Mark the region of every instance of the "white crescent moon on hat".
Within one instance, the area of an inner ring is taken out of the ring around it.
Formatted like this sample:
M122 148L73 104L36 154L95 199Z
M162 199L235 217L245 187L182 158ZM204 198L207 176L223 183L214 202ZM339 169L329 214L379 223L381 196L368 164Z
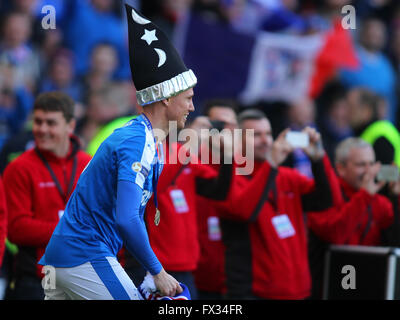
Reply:
M158 67L162 66L166 61L166 54L162 49L154 48L154 49L158 55L159 56L159 60Z
M136 13L134 9L132 9L132 19L137 23L143 25L150 23L151 21L148 20L140 16Z

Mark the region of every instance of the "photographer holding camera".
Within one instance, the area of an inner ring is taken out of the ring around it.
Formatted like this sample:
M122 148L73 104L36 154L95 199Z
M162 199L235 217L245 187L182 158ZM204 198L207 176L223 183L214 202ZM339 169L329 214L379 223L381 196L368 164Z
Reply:
M238 115L239 127L243 130L254 130L254 136L243 135L242 145L247 150L248 145L254 152L253 156L246 154L246 162L254 162L254 171L247 175L235 175L229 196L220 215L223 242L226 246L225 261L227 292L227 299L307 299L311 292L311 281L307 253L307 230L304 221L304 212L325 209L340 201L339 185L328 158L323 150L319 133L309 127L296 134L294 139L288 139L289 129L284 130L274 141L272 135L270 122L261 111L249 109ZM312 169L315 180L303 176L294 169L280 166L296 146L303 144L302 149L312 161Z
M399 206L400 182L397 176L397 181L388 181L396 177L396 165L388 168L376 161L374 149L369 143L359 138L347 138L340 143L336 149L335 161L343 200L339 205L331 207L323 212L309 212L308 215L310 264L313 282L313 298L320 299L322 294L323 270L324 255L330 244L348 245L389 246L398 246L400 242ZM388 198L380 193L384 186L388 186Z
M381 164L375 160L375 154L371 145L360 138L347 138L340 143L336 150L336 166L344 202L338 206L329 209L323 213L309 213L308 218L309 227L322 239L330 243L356 245L368 245L373 246L382 245L382 232L393 224L393 205L388 198L378 193L388 181L389 176L382 176L377 182L377 178L381 168ZM399 189L399 181L390 183L390 188L397 197L397 201L393 201L397 208Z

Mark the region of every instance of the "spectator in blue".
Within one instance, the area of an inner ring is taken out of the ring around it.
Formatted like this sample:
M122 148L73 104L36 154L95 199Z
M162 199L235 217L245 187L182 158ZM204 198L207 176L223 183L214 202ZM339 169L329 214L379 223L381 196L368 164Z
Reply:
M352 0L323 0L319 1L313 1L314 7L312 11L308 10L307 5L305 6L306 18L308 27L310 32L325 32L331 30L333 26L334 21L338 19L342 19L343 15L341 13L342 8L346 5L352 4Z
M63 26L66 18L67 18L68 8L68 4L69 0L33 0L34 4L31 10L32 14L35 18L40 19L48 12L41 12L47 7L45 6L51 5L54 9L56 13L56 21L58 26ZM21 0L15 0L13 1L17 1L21 2ZM22 0L22 2L26 2L26 0Z
M296 12L298 5L298 0L293 0L291 1L281 1L280 5L275 7L265 18L261 25L261 29L265 31L274 32L282 32L294 34L302 34L307 32L309 27L307 22L304 18Z
M311 127L316 128L316 107L314 102L310 97L304 96L293 101L289 103L286 114L287 126L293 131L301 131L307 126ZM311 162L306 154L299 148L295 148L284 164L291 167L295 169L304 175L308 177L313 178L311 167Z
M0 14L7 14L14 11L28 15L32 20L32 38L35 42L49 29L43 29L42 25L42 21L50 12L54 12L56 15L55 19L57 29L62 29L64 24L65 18L67 18L68 9L67 11L69 0L10 0L8 1L1 1L0 6ZM49 4L51 7L49 10Z
M13 90L4 86L0 88L0 150L8 139L19 132L23 127L31 111L33 103L33 98L31 94L23 87Z
M98 43L107 42L115 46L118 52L119 65L117 69L116 77L122 79L130 79L129 69L128 48L127 36L125 24L118 16L114 14L113 7L114 4L112 0L71 0L71 17L66 25L65 32L65 39L66 45L76 54L76 70L78 75L82 75L86 73L89 67L90 56L93 49Z
M82 85L86 94L92 91L100 90L106 86L114 82L115 76L119 62L118 58L118 54L116 48L112 44L108 43L98 43L92 50L88 64L88 69L85 75L81 80Z
M324 143L324 148L329 158L334 161L336 148L339 143L346 138L347 138L355 135L351 126L350 107L346 88L338 81L334 80L327 84L324 88L321 94L316 100L317 108L317 124Z
M65 39L66 45L76 54L76 71L79 76L85 74L89 67L89 57L94 47L101 42L107 42L115 46L118 52L119 64L116 76L122 79L130 79L128 45L125 22L116 15L113 10L114 3L113 0L70 0L70 17L65 27Z
M386 41L386 29L384 23L377 19L371 17L365 20L362 25L360 32L359 44L357 48L357 53L360 64L358 70L342 70L340 73L340 79L348 88L359 87L365 87L384 97L388 102L388 107L386 119L394 123L396 118L397 110L396 87L396 75L393 67L389 60L383 52Z
M388 27L390 26L390 22L398 9L398 1L376 0L362 1L364 0L353 0L351 4L355 7L355 11L358 19L363 20L368 17L372 15L380 19L385 22Z
M32 23L31 17L24 13L12 12L7 14L3 22L3 26L0 41L0 65L13 68L13 87L17 87L24 86L34 93L36 81L38 80L40 69L38 53L37 52L30 42Z
M82 101L82 91L81 87L77 81L75 81L74 72L74 58L73 53L65 49L60 49L51 60L49 69L40 87L39 92L54 91L60 91L65 93L74 99L74 101Z
M56 10L58 18L64 17L65 5L68 0L12 0L10 1L4 1L0 6L0 10L7 12L8 11L13 10L30 14L36 17L42 16L41 10L45 5L49 5L53 6Z
M247 1L235 0L219 0L221 12L231 24L233 28L240 32L252 34L262 30L272 32L299 33L304 33L307 27L305 19L298 14L296 12L298 5L298 0L251 0Z

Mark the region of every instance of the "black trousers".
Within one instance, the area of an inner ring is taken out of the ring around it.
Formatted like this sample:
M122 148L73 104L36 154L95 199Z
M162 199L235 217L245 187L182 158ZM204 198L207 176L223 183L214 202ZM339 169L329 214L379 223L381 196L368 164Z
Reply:
M45 295L42 287L41 280L36 277L28 276L22 276L22 277L13 281L8 284L5 295L4 300L44 300Z

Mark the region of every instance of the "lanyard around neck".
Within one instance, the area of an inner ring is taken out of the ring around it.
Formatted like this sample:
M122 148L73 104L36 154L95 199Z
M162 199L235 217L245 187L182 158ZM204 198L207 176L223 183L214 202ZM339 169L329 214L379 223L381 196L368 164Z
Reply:
M43 163L46 167L52 178L52 179L56 186L65 204L67 203L68 199L68 197L72 191L76 175L77 163L77 157L75 154L73 161L73 166L71 175L69 180L67 192L65 193L58 179L50 165L47 160L39 150L38 148L35 148L35 151Z

